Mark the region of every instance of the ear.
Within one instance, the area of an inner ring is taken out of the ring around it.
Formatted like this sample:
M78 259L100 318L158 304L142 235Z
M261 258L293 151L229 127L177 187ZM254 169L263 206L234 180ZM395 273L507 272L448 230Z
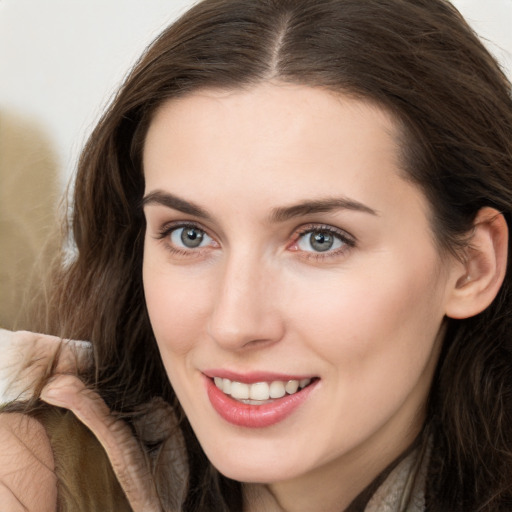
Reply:
M508 252L508 227L503 215L493 208L485 207L480 210L475 219L472 234L462 262L454 265L452 284L446 306L445 314L449 317L457 319L464 319L478 314L488 307L495 298L503 282L506 273Z

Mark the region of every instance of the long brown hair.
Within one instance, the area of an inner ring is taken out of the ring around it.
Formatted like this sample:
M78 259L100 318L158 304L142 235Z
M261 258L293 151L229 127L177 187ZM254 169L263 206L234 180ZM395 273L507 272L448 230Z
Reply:
M78 255L70 264L60 264L52 278L53 290L48 302L47 324L38 327L61 336L93 341L96 373L90 377L114 411L125 413L159 395L180 410L161 362L145 307L141 268L145 224L141 209L144 180L141 158L145 134L154 113L163 102L203 88L244 88L268 80L321 87L373 101L390 111L402 129L401 149L406 177L420 186L431 204L431 221L440 250L459 251L479 209L490 205L504 214L510 226L512 207L512 105L510 83L455 8L446 0L207 0L198 4L160 35L140 59L87 143L81 158L75 184L71 231ZM498 511L512 506L511 403L512 391L512 332L511 269L496 300L485 312L467 320L447 320L447 333L428 405L428 425L433 447L427 486L428 511ZM190 479L184 510L242 510L241 486L221 476L211 467L185 419L181 425L187 446Z

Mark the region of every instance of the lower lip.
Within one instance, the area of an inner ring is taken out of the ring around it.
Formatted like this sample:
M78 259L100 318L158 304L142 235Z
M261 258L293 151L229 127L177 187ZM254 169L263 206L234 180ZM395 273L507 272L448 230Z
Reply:
M205 377L208 397L214 409L224 420L234 425L249 428L262 428L274 425L282 421L289 416L306 401L313 389L319 381L315 380L311 384L294 394L285 396L263 405L257 405L245 404L236 400L225 394L219 389L210 378Z

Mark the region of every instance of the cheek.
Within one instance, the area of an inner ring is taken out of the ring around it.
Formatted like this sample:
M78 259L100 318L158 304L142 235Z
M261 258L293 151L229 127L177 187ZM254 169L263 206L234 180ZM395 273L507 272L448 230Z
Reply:
M308 300L298 302L295 311L296 333L313 353L312 360L323 361L322 368L323 385L330 402L340 404L339 407L326 408L323 414L326 422L332 425L347 425L346 439L361 439L370 435L378 427L384 425L406 404L413 404L409 409L414 418L428 390L437 358L439 331L444 317L441 305L442 287L432 283L435 270L420 273L397 267L388 266L380 275L361 274L355 271L330 287L309 296ZM337 442L339 427L332 431L332 443Z
M360 271L354 267L337 279L331 279L321 283L314 293L294 292L303 299L295 302L294 310L295 324L309 344L322 359L329 361L341 372L359 375L363 372L378 371L378 366L394 371L397 365L404 364L404 371L414 373L428 359L443 319L443 284L437 273L434 257L421 269L415 264L395 264L393 260L382 257L380 266L363 264Z
M207 319L208 289L202 280L198 280L181 272L172 272L166 269L165 265L155 264L148 258L143 267L143 277L145 297L150 321L164 362L167 366L167 355L172 354L176 356L184 355L191 350L205 328Z

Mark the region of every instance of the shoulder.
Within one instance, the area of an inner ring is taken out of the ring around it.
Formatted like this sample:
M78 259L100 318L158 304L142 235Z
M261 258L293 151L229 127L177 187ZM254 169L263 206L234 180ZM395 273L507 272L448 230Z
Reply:
M56 512L57 484L54 468L54 461L51 444L44 427L37 419L25 414L14 412L0 413L0 502L4 508L10 512Z

